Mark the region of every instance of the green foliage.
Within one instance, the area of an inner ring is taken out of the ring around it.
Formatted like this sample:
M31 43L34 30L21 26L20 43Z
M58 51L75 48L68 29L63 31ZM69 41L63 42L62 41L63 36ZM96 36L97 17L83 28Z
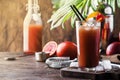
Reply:
M69 20L70 18L71 20L71 26L74 27L74 22L77 18L74 13L70 7L70 5L73 5L74 4L85 18L89 13L92 9L94 11L98 9L98 7L99 7L99 10L102 11L102 8L105 6L96 6L99 5L100 5L103 0L52 0L53 6L54 9L56 10L48 21L49 22L51 22L51 29L61 26L60 25L64 28L64 25L65 21ZM108 1L108 5L109 3L113 8L115 12L115 2L116 0L106 0ZM120 0L117 0L118 5L119 8L120 6Z
M120 9L120 0L117 0L117 4Z

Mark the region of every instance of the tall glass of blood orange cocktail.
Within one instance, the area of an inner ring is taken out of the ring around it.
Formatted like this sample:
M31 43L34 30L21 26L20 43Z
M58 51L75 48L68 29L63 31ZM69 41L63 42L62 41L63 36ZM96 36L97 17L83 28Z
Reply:
M97 66L99 62L99 50L100 34L100 24L93 20L91 21L82 23L81 26L79 22L77 22L76 27L76 33L77 31L76 35L77 39L78 55L78 64L80 68L92 68Z

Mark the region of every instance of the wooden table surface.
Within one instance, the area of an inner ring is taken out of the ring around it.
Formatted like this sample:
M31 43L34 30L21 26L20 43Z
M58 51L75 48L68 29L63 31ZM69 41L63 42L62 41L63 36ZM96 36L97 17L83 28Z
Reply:
M54 69L50 68L43 62L36 62L35 59L34 55L30 56L19 57L18 56L22 54L18 53L14 53L4 52L0 52L0 80L83 80L85 79L69 78L64 78L60 76L60 70L58 69ZM11 56L16 57L18 58L16 60L12 61L8 61L4 60L5 57L9 57Z

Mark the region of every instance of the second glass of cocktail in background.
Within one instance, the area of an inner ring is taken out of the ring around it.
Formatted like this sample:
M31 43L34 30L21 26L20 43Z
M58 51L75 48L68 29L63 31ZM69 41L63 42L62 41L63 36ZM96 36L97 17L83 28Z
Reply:
M82 25L80 21L77 21L76 24L76 36L77 40L78 54L78 64L80 68L86 68L90 69L88 68L94 69L92 68L96 69L95 68L99 63L99 51L100 35L100 23L95 21L96 20L91 20L87 22L83 22Z

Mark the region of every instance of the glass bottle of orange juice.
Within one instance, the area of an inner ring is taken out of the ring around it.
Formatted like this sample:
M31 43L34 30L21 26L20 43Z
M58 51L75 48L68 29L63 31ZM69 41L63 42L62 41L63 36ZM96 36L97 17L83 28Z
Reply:
M38 14L39 9L38 0L28 0L27 10L28 10L27 14L24 20L23 27L23 50L25 54L35 54L33 53L38 52L42 50L42 28L43 30L41 18L39 12Z

